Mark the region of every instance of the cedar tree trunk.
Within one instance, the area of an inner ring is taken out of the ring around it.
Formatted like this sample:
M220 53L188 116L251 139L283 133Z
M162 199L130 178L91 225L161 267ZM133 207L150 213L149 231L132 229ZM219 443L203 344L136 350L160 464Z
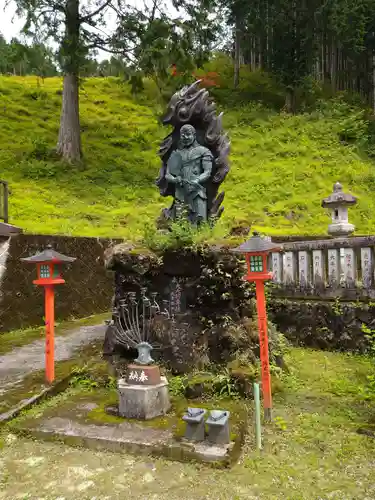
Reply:
M295 112L296 105L295 98L295 91L293 87L288 87L286 93L285 105L284 110L288 113L294 114Z
M79 0L67 0L66 4L65 37L62 48L64 60L64 71L62 108L60 122L60 126L57 147L57 152L64 159L69 162L78 162L81 158L81 141L80 130L79 107L79 60L80 56L79 35L80 26L79 7Z
M79 97L78 76L73 74L67 74L64 76L63 87L63 95L59 134L57 148L57 153L62 156L62 158L70 162L75 162L81 160L81 143L80 130L79 107Z
M241 32L239 24L239 22L237 19L235 29L235 43L234 64L234 87L237 88L239 84L240 72L240 68L241 60L240 62L241 55L241 51L240 42Z

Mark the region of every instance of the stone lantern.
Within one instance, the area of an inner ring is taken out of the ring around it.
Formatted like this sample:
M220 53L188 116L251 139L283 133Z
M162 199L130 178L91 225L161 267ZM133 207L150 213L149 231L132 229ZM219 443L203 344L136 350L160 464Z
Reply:
M332 222L328 227L328 233L333 236L339 237L348 236L354 232L355 226L348 221L348 206L357 204L357 198L350 194L343 193L342 186L339 182L336 182L333 187L333 193L322 201L322 207L331 209Z

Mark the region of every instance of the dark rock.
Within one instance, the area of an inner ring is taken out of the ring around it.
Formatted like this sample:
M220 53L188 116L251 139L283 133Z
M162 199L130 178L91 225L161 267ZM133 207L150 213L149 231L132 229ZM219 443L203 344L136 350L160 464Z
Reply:
M115 271L115 305L130 291L139 291L141 287L146 287L149 292L157 292L158 302L168 301L173 321L161 315L154 321L151 342L154 346L152 353L154 360L161 361L174 373L186 373L196 369L202 369L211 363L225 365L239 355L243 356L247 363L254 363L259 355L258 332L257 323L252 320L254 313L254 306L251 301L252 287L243 279L244 271L241 261L237 255L224 248L212 248L205 246L195 249L184 248L180 251L169 251L160 256L147 252L145 256L120 244L112 250L112 256L108 251L107 260ZM116 358L129 359L129 354L120 349L114 339L112 327L108 325L104 353L110 361ZM270 333L270 345L272 350L277 343L272 343L272 337ZM277 340L278 332L273 334Z
M277 300L273 298L268 304L270 318L284 335L293 343L297 345L304 345L322 349L366 353L369 347L369 342L363 330L363 324L370 329L375 329L375 306L369 304L351 303L341 303L326 301L318 301L314 302L306 301Z
M246 226L239 225L241 226L236 226L231 228L230 232L230 236L246 236L250 233L251 227L246 225Z

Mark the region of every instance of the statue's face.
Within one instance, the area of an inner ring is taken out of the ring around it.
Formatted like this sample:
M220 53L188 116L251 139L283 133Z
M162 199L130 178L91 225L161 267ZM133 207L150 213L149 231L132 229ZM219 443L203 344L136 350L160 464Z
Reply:
M195 138L195 134L193 129L189 127L186 128L182 127L180 136L182 147L187 147L191 146L194 142Z

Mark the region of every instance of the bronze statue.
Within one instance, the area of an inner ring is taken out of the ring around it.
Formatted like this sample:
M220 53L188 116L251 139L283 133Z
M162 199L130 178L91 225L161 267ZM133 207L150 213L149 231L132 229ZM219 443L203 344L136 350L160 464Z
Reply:
M199 88L199 80L193 84L185 87L171 98L163 123L174 127L173 131L163 141L159 149L162 165L159 176L156 182L162 196L172 196L174 200L170 208L162 210L162 220L174 220L181 212L181 201L188 208L189 218L194 224L206 220L212 223L221 216L224 209L222 205L224 197L224 192L218 193L218 189L229 171L228 157L230 146L228 138L222 129L222 113L217 117L215 103L210 99L208 91L203 88ZM184 136L186 130L185 125L193 126L189 130L194 133L193 145L189 147L183 146L183 141L180 132L184 129ZM186 175L190 161L192 165L188 183ZM174 174L180 170L185 172L184 176ZM197 154L197 159L193 161L192 151ZM208 166L209 152L211 165L210 170ZM181 183L177 181L179 177L185 181ZM199 185L193 188L195 179Z
M180 131L180 141L179 148L172 152L167 163L166 180L175 185L175 204L174 208L173 219L179 216L178 212L183 212L185 207L188 211L188 218L193 224L197 224L208 219L207 204L207 190L205 184L210 177L212 170L213 156L209 149L197 143L195 128L191 125L184 125Z

